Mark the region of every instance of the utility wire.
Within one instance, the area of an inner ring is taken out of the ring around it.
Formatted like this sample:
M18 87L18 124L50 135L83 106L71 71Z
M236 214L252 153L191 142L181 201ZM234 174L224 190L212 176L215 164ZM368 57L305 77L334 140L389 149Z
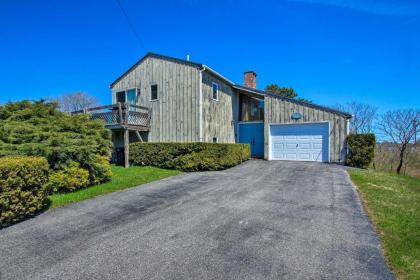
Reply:
M128 15L123 7L123 6L120 0L115 0L117 3L125 18L129 26L129 27L136 38L139 42L141 47L142 47L144 51L147 51L140 36L137 32Z

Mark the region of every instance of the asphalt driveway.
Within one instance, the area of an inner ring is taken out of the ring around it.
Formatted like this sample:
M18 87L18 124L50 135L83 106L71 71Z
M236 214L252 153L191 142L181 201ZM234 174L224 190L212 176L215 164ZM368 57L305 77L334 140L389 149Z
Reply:
M250 161L231 169L220 172L188 173L153 183L53 210L0 231L0 279L229 279L392 279L392 275L385 264L378 240L343 167L332 165L313 163Z

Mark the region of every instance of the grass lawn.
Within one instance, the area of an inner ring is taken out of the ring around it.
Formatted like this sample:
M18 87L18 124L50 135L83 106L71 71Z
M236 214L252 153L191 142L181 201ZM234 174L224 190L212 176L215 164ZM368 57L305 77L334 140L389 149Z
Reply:
M420 179L416 178L381 172L377 172L370 170L348 170L353 181L358 187L359 193L380 237L382 246L384 249L387 260L399 279L420 279Z
M112 166L113 175L111 181L74 192L61 194L54 194L49 197L51 203L50 208L54 208L66 205L72 203L92 198L98 196L117 191L158 180L171 176L179 174L179 171L162 169L154 167L146 166L142 167L136 166L128 168L124 168L119 166Z

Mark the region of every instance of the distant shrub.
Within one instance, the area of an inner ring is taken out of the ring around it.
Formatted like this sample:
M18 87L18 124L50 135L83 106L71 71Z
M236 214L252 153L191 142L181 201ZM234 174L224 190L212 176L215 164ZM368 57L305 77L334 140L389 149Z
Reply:
M374 158L375 146L376 140L374 134L369 133L367 134L350 134L347 139L348 148L349 150L346 162L346 164L353 167L362 168L366 168L370 165Z
M202 143L148 143L135 143L130 145L130 161L135 165L150 165L165 168L186 171L219 170L228 168L250 159L250 149L248 144L224 144Z
M0 158L0 226L6 226L23 219L34 214L45 206L49 191L46 184L48 180L49 172L49 164L45 158L39 157L15 156L17 157L6 157Z
M50 189L54 192L72 192L82 188L88 187L89 183L89 174L88 170L79 167L78 163L73 162L67 167L61 170L55 171L50 175L48 184Z

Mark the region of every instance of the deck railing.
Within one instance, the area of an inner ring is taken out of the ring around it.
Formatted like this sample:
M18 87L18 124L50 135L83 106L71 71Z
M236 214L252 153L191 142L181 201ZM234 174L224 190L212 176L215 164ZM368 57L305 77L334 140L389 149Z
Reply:
M105 121L105 125L109 127L112 126L129 126L148 127L150 126L151 110L150 108L120 102L115 104L104 106L90 108L83 110L72 112L72 114L87 114L91 115L91 119L99 119Z

